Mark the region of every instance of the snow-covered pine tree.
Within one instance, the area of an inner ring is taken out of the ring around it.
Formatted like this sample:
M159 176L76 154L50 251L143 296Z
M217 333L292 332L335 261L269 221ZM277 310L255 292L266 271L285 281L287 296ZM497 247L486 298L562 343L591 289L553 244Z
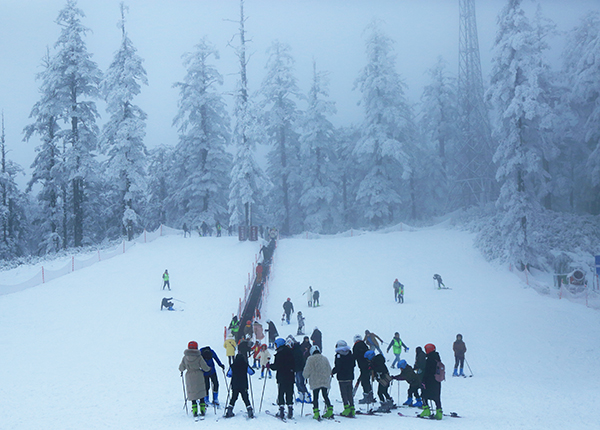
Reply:
M573 135L573 143L580 148L579 153L583 153L587 159L575 161L575 171L580 170L584 163L588 183L578 181L574 186L584 189L588 197L583 197L590 202L586 209L593 214L600 214L600 12L589 12L582 20L580 24L569 33L565 50L563 54L564 72L566 76L568 92L568 101L576 117L574 125L571 130Z
M34 118L34 122L24 128L24 141L29 141L33 135L38 135L41 141L40 145L35 148L37 153L31 167L33 168L32 176L28 183L27 192L31 191L34 185L39 184L41 188L36 197L39 205L40 218L31 221L38 226L37 245L37 252L41 254L53 253L67 246L67 207L64 199L66 195L67 180L64 169L62 152L59 138L60 126L58 122L61 113L59 104L54 95L50 73L50 55L48 51L43 60L43 71L37 75L37 79L42 81L40 88L41 98L33 107L30 114L30 118Z
M372 227L377 228L394 220L394 213L401 203L400 190L402 179L410 177L409 157L406 151L406 145L409 138L412 114L404 93L405 85L397 72L392 40L382 32L382 21L374 20L367 28L368 34L366 44L367 64L362 70L354 85L362 94L361 102L365 114L361 130L361 136L355 148L356 155L360 157L366 172L360 184L356 199L364 218Z
M302 133L300 137L302 176L302 193L299 201L304 210L304 230L319 233L332 233L336 231L340 223L339 194L339 174L337 158L335 151L334 125L327 118L336 112L334 102L329 101L328 78L327 73L317 71L315 62L313 59L313 75L312 82L308 97L308 107L302 118Z
M56 21L62 29L55 47L57 51L50 61L46 76L47 94L52 94L58 116L57 121L63 121L69 127L59 131L58 135L63 145L64 169L70 183L69 203L72 210L73 246L83 246L85 224L94 222L86 216L86 207L90 197L86 192L87 183L98 170L94 157L94 151L96 147L98 131L96 120L98 116L96 106L92 99L99 97L98 86L101 80L101 73L88 50L83 38L89 30L81 24L80 18L85 16L82 10L78 8L76 0L67 0L65 7L61 10ZM67 204L66 194L62 204Z
M427 168L428 186L432 193L433 200L432 213L438 215L449 209L449 200L452 178L450 173L456 170L453 166L454 154L458 140L459 132L456 80L447 73L445 60L439 56L436 63L428 72L431 81L424 89L421 99L420 118L420 128L428 154L426 163L423 167Z
M173 184L174 178L174 148L169 146L161 145L149 151L147 201L145 207L144 218L146 221L146 229L153 230L167 222L167 208L169 197L175 188Z
M357 191L360 183L361 170L360 165L354 152L356 144L360 138L360 132L354 127L343 127L337 129L335 133L335 147L336 157L338 161L339 175L341 222L340 227L344 229L349 229L356 225L360 217L355 204Z
M133 99L140 94L142 84L147 85L148 83L143 63L125 30L125 17L126 5L120 3L121 19L119 24L122 34L121 45L108 69L100 86L100 90L107 104L106 110L110 117L104 126L100 149L107 155L106 167L112 192L110 205L115 209L112 223L113 237L121 233L127 234L129 241L133 238L134 229L138 229L137 214L141 213L146 185L147 150L144 144L146 114L141 108L133 103Z
M196 47L196 51L185 55L183 61L188 70L183 81L173 85L180 90L179 110L173 122L179 128L179 142L176 148L174 171L178 182L170 197L172 213L168 220L178 225L185 222L189 226L196 226L204 222L211 226L217 221L224 222L227 218L227 200L231 162L231 156L225 152L225 147L229 142L229 120L222 94L215 88L223 83L222 76L211 62L211 58L219 59L219 54L215 47L204 37Z
M515 264L522 270L529 265L537 263L532 242L528 236L528 225L534 222L534 216L542 210L540 202L540 191L545 183L548 173L544 170L542 162L546 144L541 131L550 127L552 111L546 100L544 91L540 84L540 76L545 73L545 62L543 54L548 45L539 36L535 27L530 22L521 6L521 0L510 0L498 16L498 30L495 41L491 86L486 95L493 105L498 116L495 134L499 144L493 161L498 165L497 180L502 184L497 204L501 212L501 236L504 243L504 258Z
M300 231L303 219L299 209L300 180L299 149L297 122L299 115L297 102L302 98L293 72L294 62L289 45L276 40L272 44L268 50L268 58L266 66L267 74L262 83L260 92L264 98L262 104L266 137L272 148L268 155L268 165L267 172L273 184L269 198L270 212L273 217L271 224L280 226L280 232L284 235Z
M268 179L255 160L256 141L258 120L254 106L251 100L248 87L247 72L248 59L246 51L246 38L244 8L244 0L240 0L239 45L234 48L239 61L240 75L235 94L234 123L232 139L236 149L232 166L229 199L229 205L230 225L241 225L248 226L252 224L254 216L257 212L263 196L270 185Z
M2 110L1 119L0 142L0 237L0 259L7 260L23 255L25 248L24 228L26 223L24 206L25 200L23 195L16 184L15 178L18 173L23 173L23 169L17 164L7 158L6 153L7 153L4 123L4 113Z

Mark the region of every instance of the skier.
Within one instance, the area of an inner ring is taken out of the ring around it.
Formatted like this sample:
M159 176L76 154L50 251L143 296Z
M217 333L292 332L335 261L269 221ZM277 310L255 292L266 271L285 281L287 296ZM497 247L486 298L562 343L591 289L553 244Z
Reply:
M438 274L434 274L433 278L438 284L438 289L445 288L445 286L440 275Z
M236 354L236 344L235 340L232 335L228 334L225 340L223 345L226 350L226 355L228 358L228 363L231 368L234 358Z
M215 225L216 229L216 233L217 237L221 237L222 226L218 220Z
M194 341L190 341L179 366L179 370L182 376L184 371L186 371L185 380L187 400L191 400L193 414L194 418L198 416L198 402L200 407L200 415L204 417L206 409L205 397L207 393L203 372L211 370L203 358L198 348L198 344Z
M249 400L248 389L248 374L252 375L256 372L251 368L250 368L246 357L241 354L237 354L232 365L226 375L231 378L231 387L232 393L230 401L225 413L224 417L229 418L234 416L233 409L237 400L240 394L247 409L248 417L253 419L254 415L253 410Z
M343 340L339 340L336 344L335 352L336 352L334 367L331 372L332 375L337 374L340 392L344 406L344 410L340 415L347 417L355 417L355 412L352 383L353 383L355 362L350 349L346 342Z
M422 401L419 392L421 385L420 379L417 375L412 367L404 360L400 360L397 368L402 369L400 374L392 377L394 379L399 381L404 380L409 384L407 401L404 402L403 405L408 406L418 407L422 407ZM417 401L413 404L413 395Z
M295 365L294 369L295 373L295 381L299 397L295 399L298 402L311 403L312 401L310 394L306 387L305 380L303 376L303 372L305 365L307 354L306 356L304 348L305 342L300 344L292 337L288 337L288 343L293 352ZM309 342L309 351L311 346Z
M261 263L258 263L256 267L256 283L261 285L262 281L263 267Z
M275 324L270 320L266 320L268 328L266 330L268 333L268 343L269 343L268 347L274 349L275 347L275 341L278 335L279 335Z
M354 335L354 344L352 350L353 357L360 371L359 379L363 389L363 399L359 400L359 404L365 404L374 403L375 399L373 395L369 369L369 362L364 355L369 349L366 343L365 343L360 335Z
M320 294L318 290L314 290L313 293L313 307L318 307L319 305L319 300Z
M404 286L401 282L399 285L398 302L402 304L404 301Z
M464 366L465 354L467 350L466 345L463 340L462 334L457 334L455 342L453 344L453 349L455 357L455 363L454 367L453 376L464 376ZM457 370L460 365L460 373L457 373Z
M294 372L294 356L292 350L285 344L285 340L281 338L276 338L275 343L277 349L271 369L277 372L276 377L278 388L278 394L277 403L279 407L279 412L275 415L282 419L285 417L284 405L287 404L288 408L287 416L290 420L293 416L293 403L294 381L295 377Z
M304 335L305 319L303 316L301 311L298 311L297 314L298 324L297 335Z
M379 354L383 355L383 353L381 349L378 341L383 342L384 342L379 336L374 333L370 332L369 330L365 330L365 335L364 340L368 346L370 350L376 350L380 353Z
M205 403L208 404L209 402L208 396L208 392L210 388L210 384L212 381L213 397L213 404L218 407L219 405L218 394L219 386L218 377L215 368L215 360L217 365L224 369L225 367L221 362L216 353L210 346L206 346L200 349L201 354L209 368L210 369L204 372L206 391Z
M184 233L184 237L185 239L188 234L189 234L189 230L186 223L183 223L183 224L182 228ZM191 235L190 236L191 238Z
M208 226L204 220L201 225L202 236L207 236L208 234Z
M165 270L162 277L163 279L163 285L162 290L166 289L164 288L167 287L168 287L169 290L171 290L170 287L168 270Z
M173 299L173 297L170 298L163 298L161 304L161 312L163 309L163 307L168 309L168 310L172 311L174 310L173 307L174 306L173 302L169 301Z
M325 413L323 414L323 418L333 418L333 407L328 396L328 392L330 388L331 380L331 374L332 370L328 359L322 355L319 346L313 345L311 349L311 355L307 360L303 372L303 378L307 380L313 393L313 418L319 420L320 418L320 413L318 401L319 393L321 393L327 408Z
M239 330L239 327L240 323L236 315L234 315L230 323L229 328L231 332L233 337L235 338Z
M288 325L290 324L290 317L293 312L294 312L294 308L290 298L287 298L286 302L284 302L283 306L285 319Z
M378 394L381 404L377 411L380 412L388 412L394 407L393 400L388 392L388 390L391 380L388 368L385 364L385 357L381 354L375 354L375 351L370 350L365 353L365 358L369 359L369 369L371 372L371 379L378 381Z
M321 351L322 349L322 334L316 325L310 338L313 343L313 344L318 346Z
M243 332L244 337L247 338L247 339L252 337L254 333L252 326L252 321L248 320L247 319Z
M308 290L307 290L302 294L307 296L307 301L308 307L312 307L312 303L313 295L312 286L309 286Z
M437 364L442 361L434 345L432 343L425 345L426 363L422 381L424 388L422 393L423 405L423 410L419 417L430 417L432 414L428 401L432 400L436 406L435 419L441 420L443 415L441 400L441 382L437 381L436 378Z
M426 355L425 353L420 346L416 348L415 353L415 362L413 368L419 378L420 382L422 382L424 370L425 370L426 360Z
M397 302L399 301L398 296L400 287L400 283L397 278L396 278L393 284L394 293L395 301Z
M253 364L252 367L255 368L260 368L258 356L261 350L261 345L259 341L255 341L254 344L251 349L252 356L253 360Z
M238 352L243 354L244 356L249 357L251 350L251 342L249 336L243 336L238 343Z
M260 379L264 378L264 372L266 368L268 375L269 379L270 378L272 377L272 373L270 367L271 354L270 353L267 348L267 347L266 343L261 346L261 350L258 356L260 362L261 370L261 374Z
M391 366L392 369L395 368L395 364L400 362L400 356L403 347L406 353L409 349L403 342L400 338L399 334L397 331L394 336L391 341L390 341L386 350L386 353L389 353L390 348L393 348L393 354L396 356Z

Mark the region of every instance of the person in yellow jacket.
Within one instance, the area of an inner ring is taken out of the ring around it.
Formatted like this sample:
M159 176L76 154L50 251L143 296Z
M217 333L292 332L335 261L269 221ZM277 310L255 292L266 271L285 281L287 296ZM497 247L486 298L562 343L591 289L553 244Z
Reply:
M236 353L236 343L234 338L230 335L228 335L224 342L224 345L223 345L226 350L226 355L228 358L230 368L232 364Z

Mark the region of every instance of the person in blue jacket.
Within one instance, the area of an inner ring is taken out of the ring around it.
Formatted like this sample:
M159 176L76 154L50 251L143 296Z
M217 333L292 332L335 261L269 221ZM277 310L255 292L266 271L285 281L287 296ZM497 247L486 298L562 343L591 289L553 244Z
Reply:
M225 367L220 360L214 350L212 350L210 346L204 346L200 351L202 356L207 364L210 368L210 370L204 372L205 382L207 393L205 400L205 404L209 403L209 398L208 394L210 387L210 383L212 380L213 398L213 405L219 406L218 394L219 386L218 377L215 368L215 363L224 370Z

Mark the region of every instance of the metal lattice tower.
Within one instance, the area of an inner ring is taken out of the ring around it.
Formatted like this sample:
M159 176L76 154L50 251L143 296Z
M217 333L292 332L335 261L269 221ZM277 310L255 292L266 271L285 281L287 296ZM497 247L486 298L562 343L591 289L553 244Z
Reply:
M460 140L454 158L454 199L459 201L461 205L471 206L488 202L493 197L494 189L493 148L487 108L484 101L484 91L475 10L475 0L459 0L460 10L459 52L458 96L461 133Z

